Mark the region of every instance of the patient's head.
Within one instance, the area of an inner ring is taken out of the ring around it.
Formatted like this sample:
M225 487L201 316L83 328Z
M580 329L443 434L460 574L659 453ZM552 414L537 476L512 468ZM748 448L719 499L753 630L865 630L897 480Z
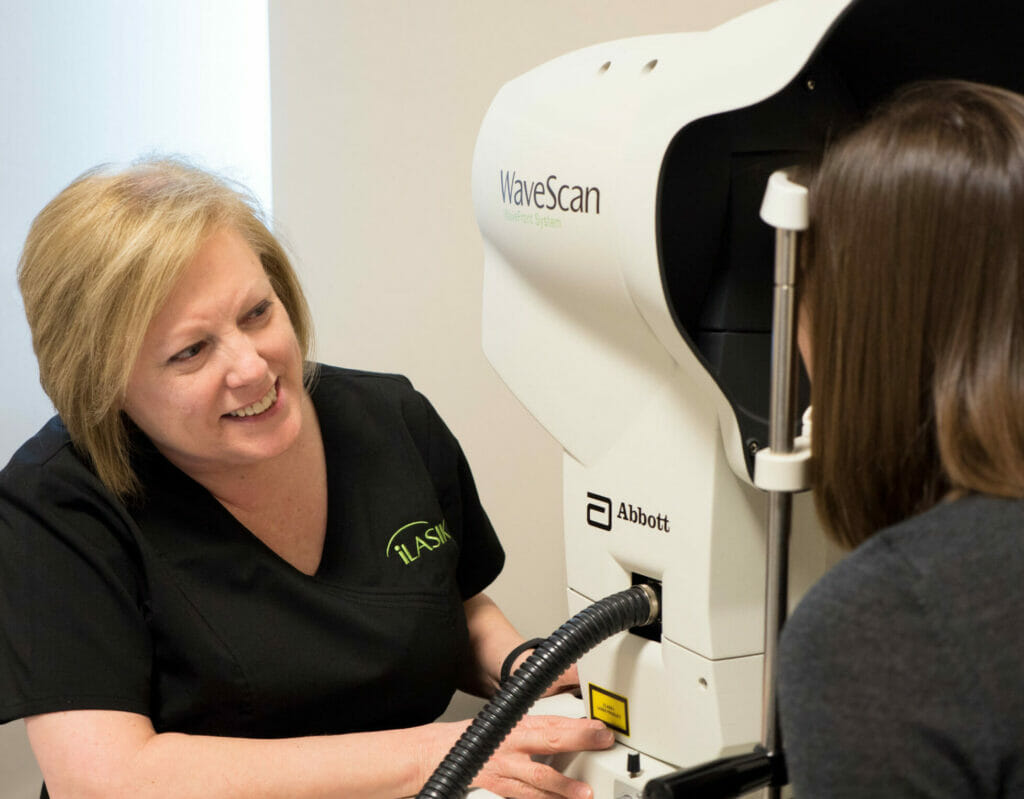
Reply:
M1006 496L1024 495L1024 97L1003 90L964 82L945 81L914 85L900 93L857 130L829 149L810 186L811 221L798 282L813 363L814 473L819 511L837 539L853 547L876 530L929 507L953 492L975 491Z
M91 459L100 477L116 494L129 495L136 485L129 463L125 420L121 411L126 386L147 328L178 279L212 231L228 227L238 231L257 254L291 320L303 352L308 354L312 334L305 299L286 253L265 225L253 200L244 189L180 160L147 160L120 171L100 167L81 176L54 198L37 216L28 235L19 266L19 283L39 365L41 384L59 412L76 446Z

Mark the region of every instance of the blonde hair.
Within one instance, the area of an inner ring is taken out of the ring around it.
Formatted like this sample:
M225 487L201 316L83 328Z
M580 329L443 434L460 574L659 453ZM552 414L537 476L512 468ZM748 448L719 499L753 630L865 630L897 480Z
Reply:
M835 538L851 548L880 529L927 509L950 495L977 492L1006 497L1024 497L1024 97L998 88L957 81L941 81L911 86L827 154L810 188L811 222L799 285L810 323L814 426L812 470L819 511Z
M181 160L163 158L141 161L120 172L104 166L86 172L56 196L38 215L31 226L19 263L18 279L39 368L41 385L59 413L76 448L88 458L102 482L122 499L137 492L139 487L131 466L127 420L121 409L128 381L148 327L187 265L213 231L227 226L239 232L258 256L291 321L303 354L308 358L312 345L312 327L308 306L286 252L264 223L258 204L246 189Z

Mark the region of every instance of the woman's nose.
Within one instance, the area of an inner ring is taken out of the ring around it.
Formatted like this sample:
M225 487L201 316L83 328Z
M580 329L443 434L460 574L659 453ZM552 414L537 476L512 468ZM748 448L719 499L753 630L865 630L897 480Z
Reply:
M267 364L254 342L248 335L240 334L233 338L225 348L225 355L227 359L226 383L229 388L238 388L260 382L266 377Z

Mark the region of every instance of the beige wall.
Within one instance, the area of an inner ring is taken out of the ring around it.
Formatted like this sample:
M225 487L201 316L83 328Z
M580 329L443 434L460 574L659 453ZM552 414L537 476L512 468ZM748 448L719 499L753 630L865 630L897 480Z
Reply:
M547 635L564 620L567 612L561 534L561 449L510 395L483 356L480 343L482 248L471 207L470 169L477 128L502 83L554 57L589 44L642 34L708 29L765 0L522 0L512 3L489 0L270 0L273 172L275 216L297 259L314 308L321 360L341 365L406 373L434 403L466 449L486 505L509 554L506 569L490 592L525 636Z

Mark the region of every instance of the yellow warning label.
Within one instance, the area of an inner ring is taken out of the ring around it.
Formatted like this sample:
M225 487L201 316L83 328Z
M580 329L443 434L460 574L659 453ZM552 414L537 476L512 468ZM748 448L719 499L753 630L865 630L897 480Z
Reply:
M589 694L590 716L605 723L609 727L629 737L628 699L603 689L591 683L589 687Z

